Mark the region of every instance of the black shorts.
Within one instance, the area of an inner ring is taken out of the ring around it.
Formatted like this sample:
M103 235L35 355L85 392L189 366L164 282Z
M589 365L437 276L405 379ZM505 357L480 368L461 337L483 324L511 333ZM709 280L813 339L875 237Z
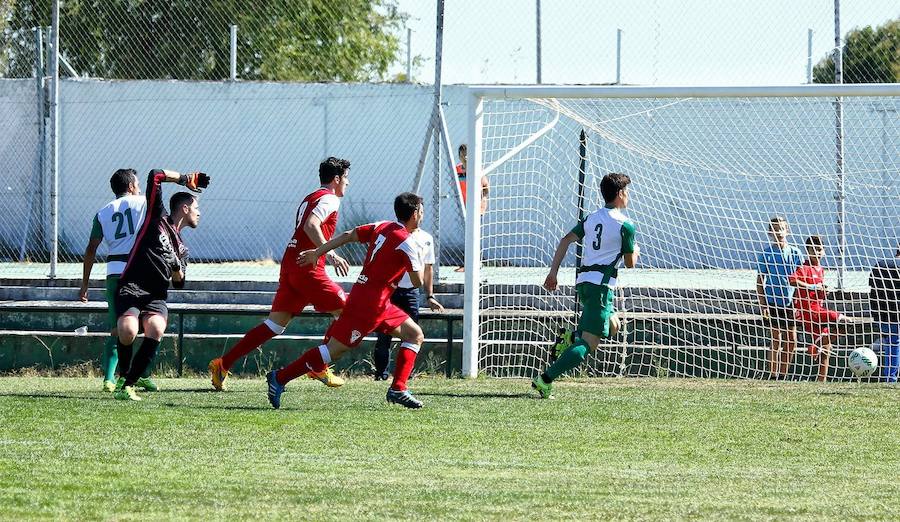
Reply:
M783 307L772 305L768 305L769 317L769 325L771 328L775 328L783 330L789 330L796 327L796 321L794 307Z
M168 309L165 297L144 291L132 282L125 285L120 284L117 289L114 301L116 316L120 317L127 314L140 318L147 315L159 315L167 320L168 316Z

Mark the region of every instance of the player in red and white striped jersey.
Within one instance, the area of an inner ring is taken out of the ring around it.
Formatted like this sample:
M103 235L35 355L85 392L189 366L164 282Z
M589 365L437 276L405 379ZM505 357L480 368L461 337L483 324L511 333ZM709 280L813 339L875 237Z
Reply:
M294 235L286 247L282 260L279 284L268 318L260 325L247 332L243 338L222 357L212 360L209 364L212 385L217 390L222 390L229 370L238 359L245 356L270 339L283 333L294 316L302 312L304 307L311 304L317 311L330 313L336 317L340 314L346 299L344 291L325 272L325 258L319 259L315 265L301 267L295 262L299 252L316 248L332 238L336 228L340 203L349 185L350 161L329 157L319 165L320 188L306 196L297 210ZM310 377L320 380L328 386L335 387L342 385L344 380L334 374L328 366L318 372L310 373ZM348 273L349 265L344 259L331 252L330 259L338 274L343 276Z
M394 200L394 209L398 221L367 224L345 232L316 249L303 252L298 256L298 263L305 265L316 264L322 255L346 243L360 242L368 245L367 253L359 278L352 288L342 314L328 329L323 344L309 349L299 359L279 370L267 374L269 400L273 407L279 408L284 387L287 382L310 372L321 372L332 362L360 343L364 337L374 331L390 334L401 339L393 382L387 393L387 400L410 408L419 408L423 405L407 390L407 382L424 337L420 327L401 309L389 301L390 297L404 274L408 273L413 286L420 287L423 280L423 265L416 239L409 233L417 228L424 215L421 196L411 193L402 193Z

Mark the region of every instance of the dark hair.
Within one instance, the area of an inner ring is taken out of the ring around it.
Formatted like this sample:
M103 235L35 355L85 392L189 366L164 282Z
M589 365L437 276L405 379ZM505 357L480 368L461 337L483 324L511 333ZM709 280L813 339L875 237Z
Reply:
M170 213L174 214L176 210L182 205L192 205L196 197L192 194L188 192L182 191L174 194L170 197L169 203Z
M467 145L464 143L458 147L458 154L467 153Z
M774 226L779 223L784 223L785 225L787 224L787 220L782 216L776 215L771 218L769 224L769 230L773 230Z
M619 193L631 183L630 177L628 175L620 173L609 173L602 178L600 185L601 193L606 203L610 203L615 200Z
M824 243L821 237L817 235L811 235L806 239L805 244L808 247L812 246L819 247L823 247Z
M404 223L410 219L419 206L423 201L422 197L414 193L408 192L404 192L397 196L394 201L394 210L398 221Z
M335 176L343 176L346 170L350 168L350 162L347 160L334 157L330 157L319 164L319 176L321 184L325 185L331 183Z
M116 197L121 197L127 193L130 185L137 182L137 172L133 169L117 169L110 179L110 185L112 190Z

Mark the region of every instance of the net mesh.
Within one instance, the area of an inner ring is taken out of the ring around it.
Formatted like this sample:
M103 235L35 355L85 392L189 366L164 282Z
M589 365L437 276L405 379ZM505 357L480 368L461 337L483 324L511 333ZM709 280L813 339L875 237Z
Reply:
M772 216L783 216L791 227L788 241L805 253L804 240L813 233L825 239L826 307L844 313L852 322L839 328L831 359L831 378L848 377L844 358L850 349L871 344L874 336L867 298L869 268L878 260L894 256L900 234L900 157L900 98L843 97L843 175L837 173L836 98L767 98L549 99L484 101L482 162L491 184L490 206L482 218L482 278L479 308L479 369L494 376L532 376L547 364L550 348L560 329L574 329L580 308L573 289L578 253L570 247L559 274L561 289L550 294L541 287L559 240L585 215L603 206L598 184L605 173L622 172L631 176L630 201L625 213L634 224L641 255L637 269L621 269L614 304L624 321L621 333L603 344L579 371L592 375L714 376L760 378L769 375L770 331L757 303L757 259L770 242L766 229ZM789 375L814 377L820 361L806 352L814 340L801 324Z

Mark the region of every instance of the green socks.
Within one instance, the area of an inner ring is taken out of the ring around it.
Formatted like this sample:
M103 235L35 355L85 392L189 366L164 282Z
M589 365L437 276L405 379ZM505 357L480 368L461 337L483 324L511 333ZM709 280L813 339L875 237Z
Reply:
M101 359L101 369L104 373L104 380L115 382L116 380L115 373L118 362L117 343L117 337L110 336L106 338Z
M573 345L561 354L557 361L550 366L545 372L543 376L545 382L551 382L563 374L579 366L584 362L589 351L589 349L585 341L577 336Z

